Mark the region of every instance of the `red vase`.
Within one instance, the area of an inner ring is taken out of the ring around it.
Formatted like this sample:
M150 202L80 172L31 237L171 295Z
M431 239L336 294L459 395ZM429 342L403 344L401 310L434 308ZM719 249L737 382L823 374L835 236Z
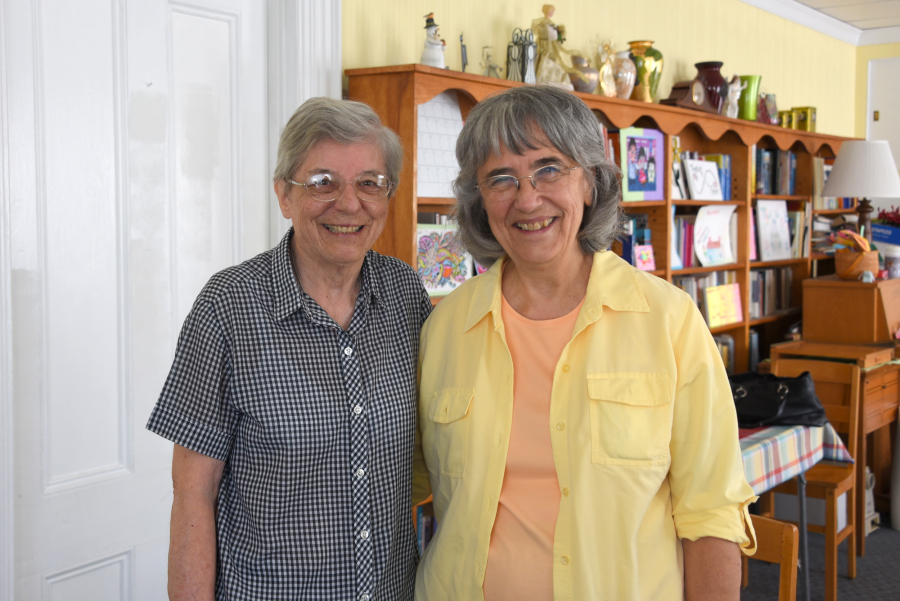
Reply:
M721 113L724 100L727 94L727 83L720 73L723 62L709 61L694 64L698 71L698 77L704 84L710 104L715 107L717 112Z

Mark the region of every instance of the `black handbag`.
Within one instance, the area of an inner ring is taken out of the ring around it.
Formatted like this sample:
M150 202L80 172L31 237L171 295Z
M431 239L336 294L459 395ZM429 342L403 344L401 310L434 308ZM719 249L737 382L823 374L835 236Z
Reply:
M794 378L749 372L729 377L739 424L741 428L751 428L774 425L785 425L822 426L828 421L823 407L815 392L814 383L808 371Z

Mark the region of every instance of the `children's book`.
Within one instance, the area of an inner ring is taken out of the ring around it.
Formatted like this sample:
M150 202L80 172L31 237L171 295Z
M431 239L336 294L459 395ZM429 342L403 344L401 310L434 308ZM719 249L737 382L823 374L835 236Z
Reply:
M456 237L456 226L452 224L441 225L417 224L417 271L427 292L432 296L441 296L453 291L473 274L473 259L463 249Z
M786 202L782 200L757 200L756 205L756 224L758 239L760 260L767 261L792 259L792 249Z
M735 205L727 205L721 206L713 205L701 207L697 214L694 227L693 247L701 265L706 267L736 262L732 249L730 220L736 209Z
M708 325L711 328L743 322L740 288L738 283L704 288L705 300L704 306Z
M656 269L653 249L652 245L638 245L633 248L634 256L634 264L639 270L646 271L653 271Z

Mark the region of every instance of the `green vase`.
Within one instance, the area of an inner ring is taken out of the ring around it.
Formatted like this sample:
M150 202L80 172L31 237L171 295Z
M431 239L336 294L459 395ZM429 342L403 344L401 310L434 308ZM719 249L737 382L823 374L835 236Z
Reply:
M738 103L738 118L753 121L757 121L757 111L759 95L759 87L762 76L756 75L749 75L747 76L740 76L741 83L746 83L746 87L742 91Z
M637 73L635 86L630 99L646 102L653 102L660 81L663 68L663 54L656 49L652 47L652 41L629 41L631 59L635 65Z

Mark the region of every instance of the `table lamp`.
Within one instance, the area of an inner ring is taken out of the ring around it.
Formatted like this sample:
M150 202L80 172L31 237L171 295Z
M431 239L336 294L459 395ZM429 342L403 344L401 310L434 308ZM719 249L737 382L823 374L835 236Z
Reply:
M861 199L857 208L860 228L865 227L864 234L865 238L872 242L870 214L873 210L869 198L900 198L900 176L888 142L883 140L868 141L853 140L843 142L822 193L822 197L857 197Z

